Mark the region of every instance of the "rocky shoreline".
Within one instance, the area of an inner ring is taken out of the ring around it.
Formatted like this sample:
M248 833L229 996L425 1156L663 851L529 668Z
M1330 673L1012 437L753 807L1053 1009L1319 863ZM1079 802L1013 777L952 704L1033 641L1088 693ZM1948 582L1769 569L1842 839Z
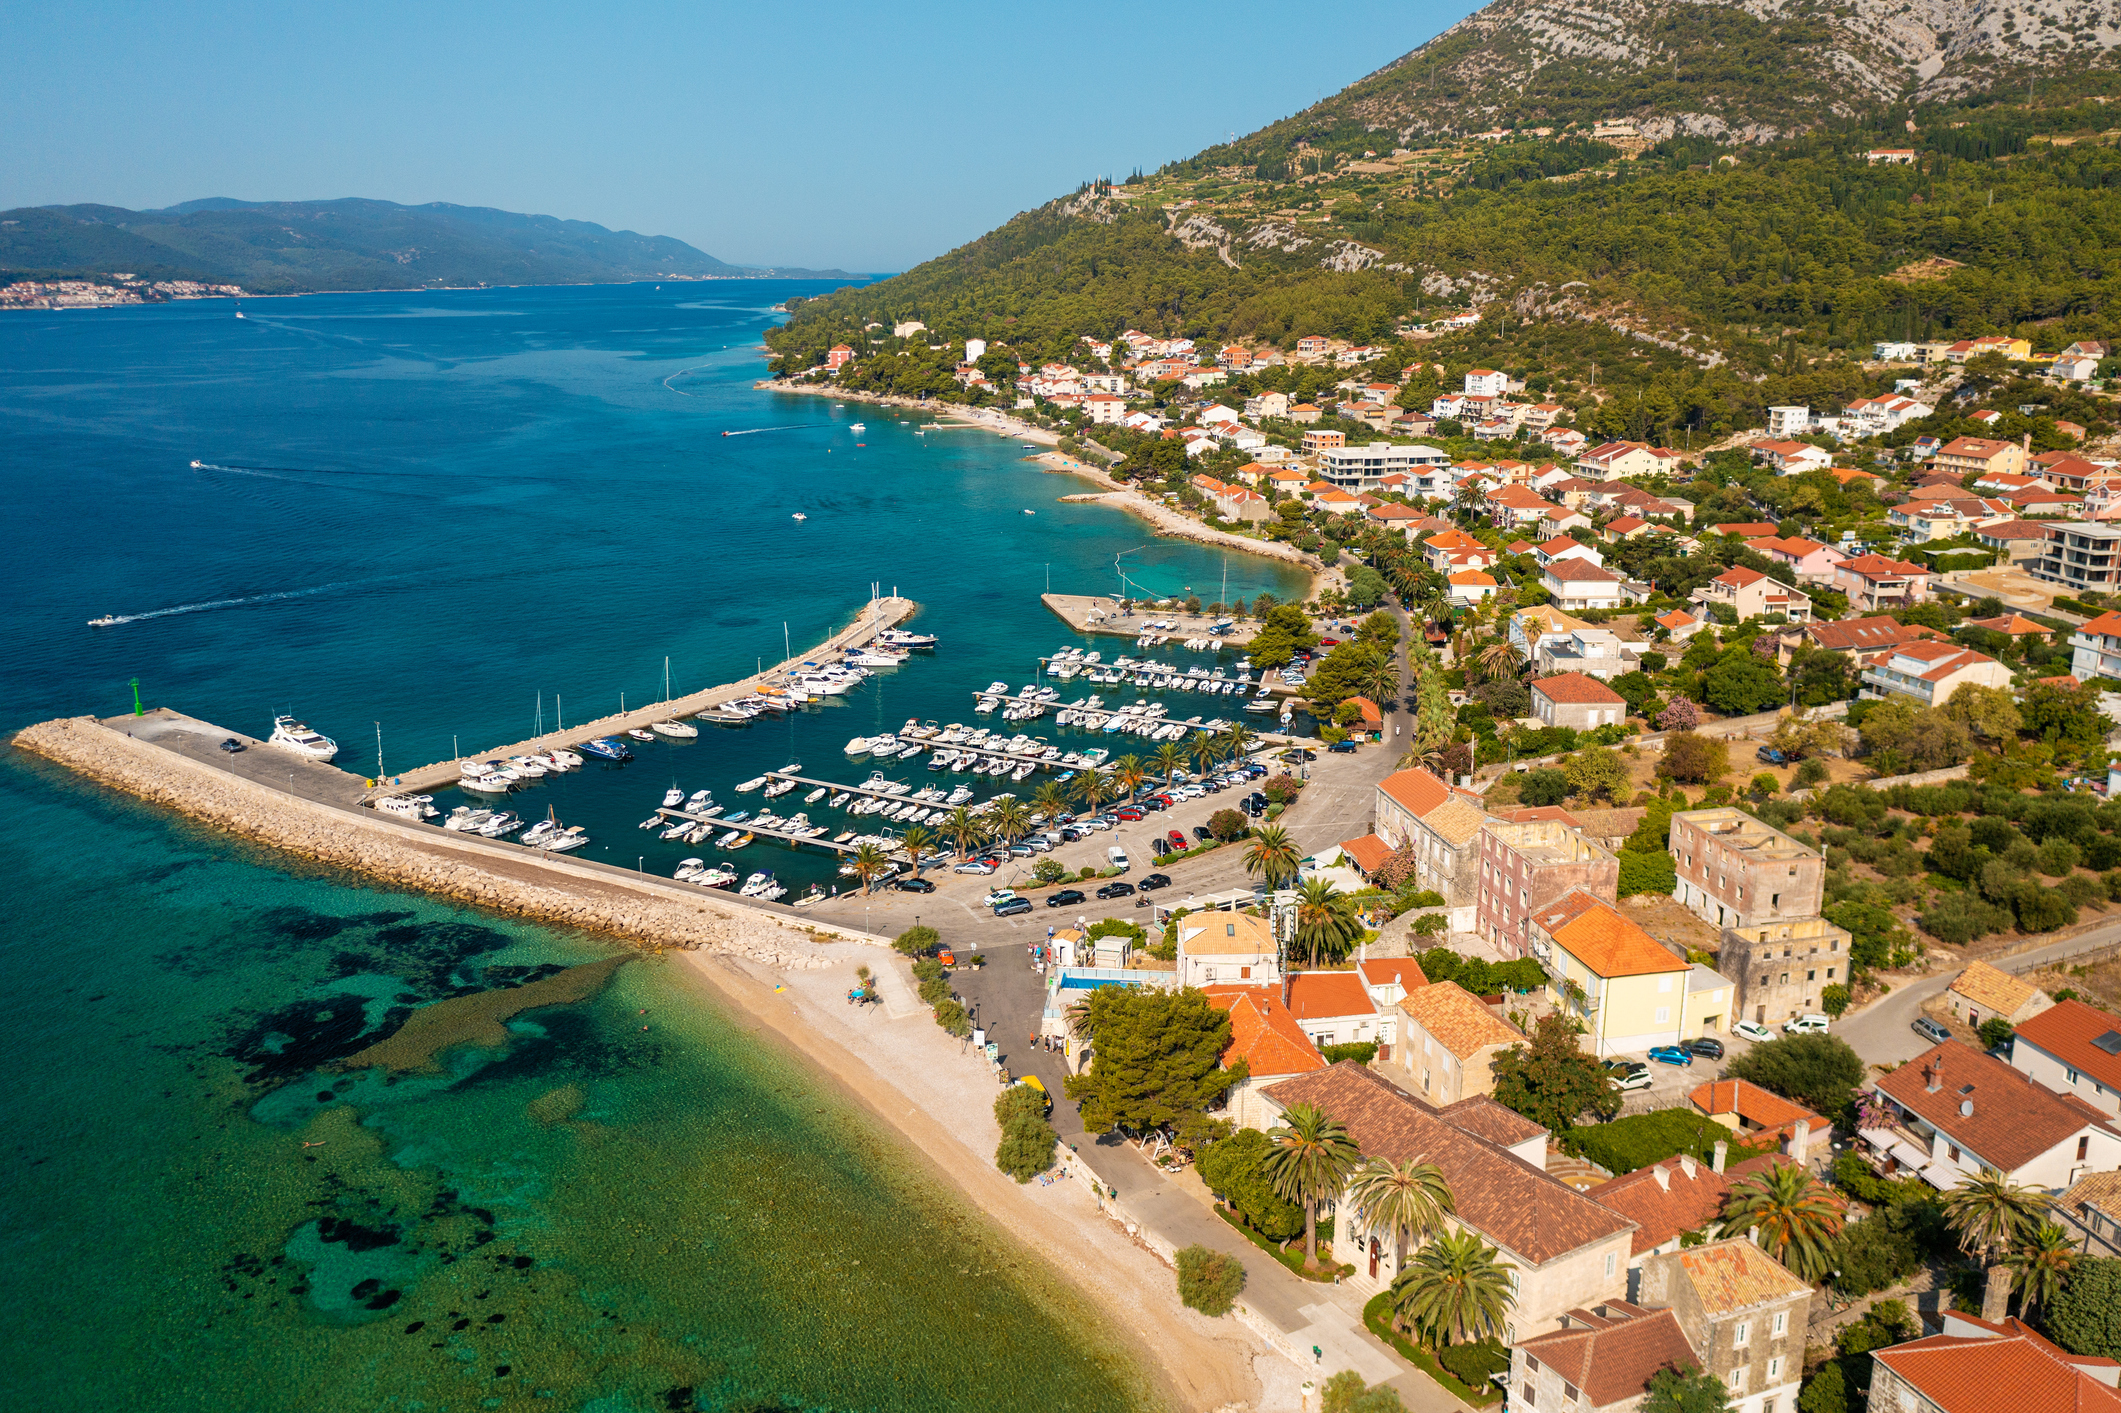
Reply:
M153 744L120 734L92 718L63 718L31 725L14 735L14 744L111 788L295 856L361 873L386 883L537 922L593 931L642 949L674 948L739 958L778 968L812 969L829 965L814 943L817 939L882 943L862 932L800 923L742 907L713 893L689 890L560 857L543 858L478 839L310 801L219 771Z

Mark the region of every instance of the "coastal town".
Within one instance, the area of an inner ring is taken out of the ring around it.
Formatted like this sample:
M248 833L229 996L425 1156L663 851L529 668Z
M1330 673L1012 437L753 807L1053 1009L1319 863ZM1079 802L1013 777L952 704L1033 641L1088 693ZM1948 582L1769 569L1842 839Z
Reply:
M0 310L47 310L114 307L183 300L242 296L245 292L240 286L185 280L145 280L128 271L94 279L15 280L0 286Z
M1170 1257L1186 1302L1212 1314L1323 1277L1343 1315L1267 1332L1300 1349L1336 1329L1341 1379L1388 1383L1409 1407L1678 1407L1712 1383L1736 1411L1959 1406L2001 1379L2104 1405L2118 1366L2055 1343L2120 1251L2107 1210L2121 1172L2113 901L2121 896L2121 767L2121 615L2114 602L2121 476L2101 343L1993 337L1875 347L1864 393L1826 410L1790 405L1692 450L1610 433L1601 401L1535 401L1530 354L1473 366L1451 346L1467 321L1448 317L1385 348L1305 336L1279 348L1123 335L1082 339L1079 359L1000 367L986 339L952 343L912 321L795 376L862 398L861 360L961 350L942 404L999 406L1098 470L1218 532L1301 547L1340 573L1292 622L1261 621L1251 652L1317 723L1314 746L1243 757L1283 791L1233 847L1166 865L1148 918L1084 903L1069 869L986 896L995 922L903 933L922 994L998 1016L1009 987L933 960L1025 941L1044 989L1032 1064L996 1062L1004 1171L1089 1173L1111 1215ZM1177 790L1151 771L1126 800L1184 825L1248 778L1224 762ZM1213 1212L1235 1236L1190 1246L1194 1212L1134 1199L1151 1171ZM966 849L974 875L1008 865L1014 839ZM1017 899L1063 908L1068 925L1033 927ZM1186 1068L1205 1026L1222 1046L1213 1066ZM1099 1056L1124 1046L1126 1079L1100 1077ZM1348 1344L1356 1321L1402 1362Z

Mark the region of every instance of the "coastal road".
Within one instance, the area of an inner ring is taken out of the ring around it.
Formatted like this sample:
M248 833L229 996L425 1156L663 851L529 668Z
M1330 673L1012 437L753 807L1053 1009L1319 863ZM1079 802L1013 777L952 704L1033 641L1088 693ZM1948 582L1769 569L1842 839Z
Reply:
M1862 1010L1834 1023L1833 1032L1848 1042L1866 1062L1873 1065L1909 1061L1933 1048L1931 1043L1910 1029L1924 1004L1943 992L1960 970L1955 967L1898 987ZM2000 969L2017 974L2033 971L2052 961L2070 957L2102 945L2121 944L2121 918L2031 951L1993 961Z

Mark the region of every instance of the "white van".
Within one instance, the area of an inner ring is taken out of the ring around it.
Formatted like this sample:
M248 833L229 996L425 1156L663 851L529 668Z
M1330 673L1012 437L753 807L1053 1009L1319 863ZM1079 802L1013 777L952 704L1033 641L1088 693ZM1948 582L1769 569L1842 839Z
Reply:
M1829 1019L1825 1014L1813 1013L1797 1017L1786 1023L1783 1028L1785 1033L1793 1035L1810 1034L1826 1034L1829 1030Z
M1123 873L1129 870L1130 864L1125 852L1120 846L1113 846L1107 849L1107 855L1109 866Z

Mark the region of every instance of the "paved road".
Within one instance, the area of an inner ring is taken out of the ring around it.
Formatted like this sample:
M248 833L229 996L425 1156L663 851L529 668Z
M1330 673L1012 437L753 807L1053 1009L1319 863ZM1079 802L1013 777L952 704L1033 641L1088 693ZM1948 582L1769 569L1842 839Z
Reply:
M104 725L232 774L317 802L351 808L367 794L364 778L340 767L303 757L255 738L160 707L139 717L127 716L105 719ZM220 750L220 743L232 737L244 743L246 750L233 754Z
M1898 987L1859 1012L1845 1017L1832 1028L1870 1064L1899 1062L1915 1058L1932 1048L1932 1044L1910 1028L1924 1003L1942 993L1957 974L1958 968L1950 969ZM2121 918L2047 946L1996 961L2001 969L2018 974L2035 970L2047 962L2103 944L2121 943Z

